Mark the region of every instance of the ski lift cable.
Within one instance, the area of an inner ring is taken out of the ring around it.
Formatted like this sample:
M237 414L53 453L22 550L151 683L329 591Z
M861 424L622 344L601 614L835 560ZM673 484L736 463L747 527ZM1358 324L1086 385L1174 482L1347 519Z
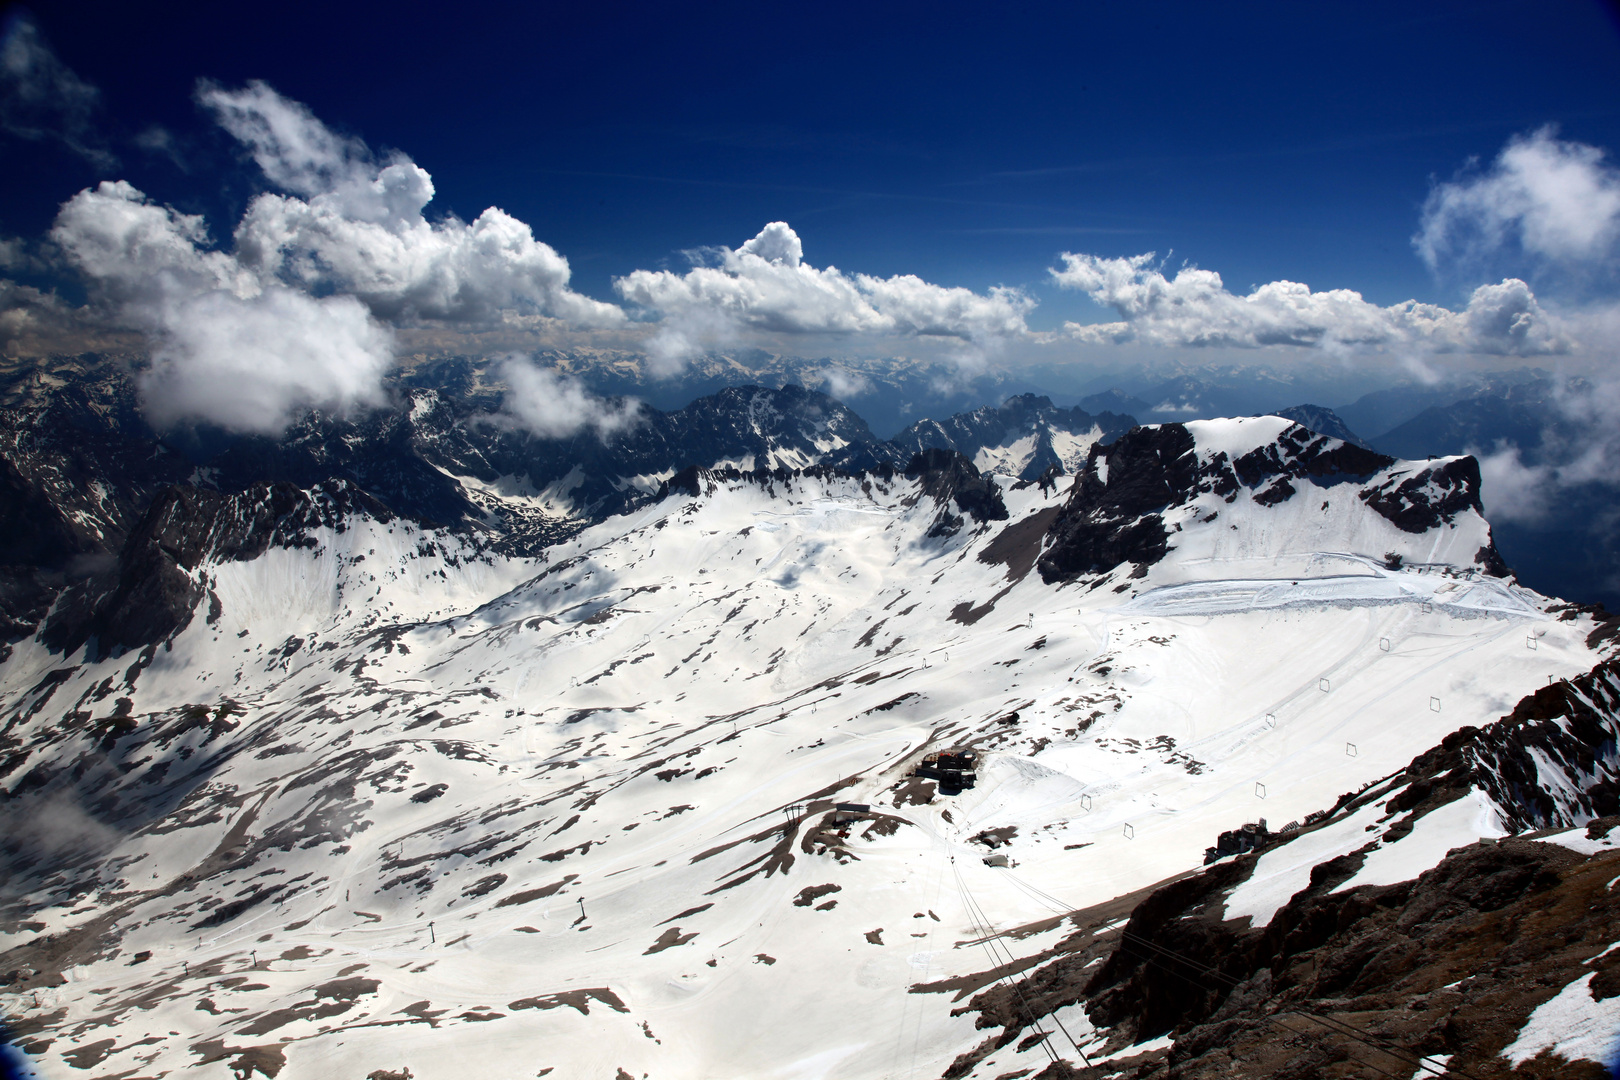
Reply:
M1008 877L1014 885L1036 902L1060 915L1068 914L1073 908L1061 907L1055 902L1024 882L1009 874Z
M1003 962L1010 967L1017 961L1002 939L1002 934L994 930L990 921L974 898L953 858L951 864L957 878L964 902L969 908L970 918L974 920L976 932L981 933L981 942L994 957L995 946L999 945L1005 961L998 961L998 965ZM1013 880L1014 884L1027 892L1032 889L1041 895L1036 898L1050 906L1063 904L1060 900L1030 886L1008 870L1006 875ZM1082 1060L1089 1068L1089 1059L1062 1022L1056 1017L1055 1012L1048 1014ZM1024 1001L1021 989L1015 981L1010 983L1033 1018L1033 1010L1029 1009L1027 1001ZM1059 906L1055 909L1061 914L1074 909L1071 907ZM1035 1023L1037 1031L1041 1030L1037 1019Z
M1034 1030L1043 1050L1051 1061L1056 1062L1059 1058L1059 1054L1053 1045L1052 1032L1043 1027L1042 1018L1033 1008L1016 979L1009 974L995 981L1004 985L1016 997L1020 1012ZM1002 966L998 960L995 966Z
M1021 987L1010 972L996 981L1005 983L1018 1000L1024 1014L1028 1016L1030 1024L1040 1037L1039 1041L1049 1058L1054 1062L1058 1060L1056 1050L1051 1046L1050 1033L1041 1024L1041 1018L1030 1005ZM993 943L993 935L987 932L988 928L981 925L979 917L966 889L959 870L954 865L954 859L952 864L958 883L959 891L976 933L980 935L980 943L990 957L993 969L1007 963L996 950Z
M1041 1042L1054 1062L1058 1059L1058 1053L1052 1045L1051 1033L1042 1026L1042 1018L1035 1010L1025 994L1021 984L1010 971L1002 979L1017 997L1024 1014L1028 1016L1030 1024L1041 1037ZM1054 1014L1046 1014L1070 1042L1074 1045L1072 1038ZM997 961L998 967L1004 964L1009 967L1017 961L1007 953L1006 959Z
M1172 959L1178 959L1200 969L1202 973L1209 974L1222 979L1232 986L1237 986L1239 981L1217 970L1209 969L1150 940L1121 929L1121 940L1143 945ZM1031 895L1043 900L1046 905L1056 909L1064 902L1015 877L1013 882L1023 887ZM1065 912L1076 910L1071 906L1060 908Z
M970 910L970 917L974 919L976 927L983 935L981 942L997 959L998 966L1004 964L1010 966L1016 963L1016 958L1001 939L1001 935L995 931L982 907L972 895L958 871L958 877L961 884L964 899ZM1024 1002L1027 1011L1033 1013L1023 995L1021 989L1017 990L1020 1000Z
M908 1078L915 1078L920 1051L923 1023L923 1011L919 1001L912 1047L910 1068L907 1074ZM901 1038L903 1042L905 1032L904 1025L906 1005L902 1004L902 1019ZM939 888L943 886L942 875L936 878L936 888L935 892L936 902ZM937 845L941 838L934 836L934 841ZM932 931L930 931L929 944L932 940Z
M937 931L938 919L933 910L941 906L940 899L946 885L944 864L935 863L934 887L931 905L925 910L933 917L930 921L929 936L926 943L931 957L934 936ZM919 997L913 1055L913 1071L914 1075L923 1032L923 1022L925 1007L923 1000ZM942 855L948 853L948 843L942 835L934 833L934 841Z
M992 934L980 923L979 912L968 891L960 870L952 857L951 864L964 905L974 926L975 933L979 935L979 942L991 959L993 968L1002 966L1004 962L994 947ZM1011 976L1010 972L997 981L1006 983L1018 1000L1024 1014L1030 1018L1030 1024L1041 1037L1039 1041L1050 1059L1055 1063L1058 1059L1056 1050L1050 1045L1050 1033L1041 1026L1040 1018L1030 1006L1021 986Z
M917 1012L910 1067L908 1077L915 1078L923 1029L924 1007L920 998L917 1004ZM933 894L930 906L926 909L932 916L934 908L939 907L939 898L944 888L944 869L943 864L934 863L935 869ZM930 836L937 850L942 854L948 853L948 845L943 835L931 831ZM927 941L930 956L935 929L931 923ZM903 1005L900 1036L902 1048L905 1032L904 1022L905 1010ZM936 915L930 923L938 921Z
M1089 1060L1076 1041L1054 1011L1048 1014L1054 1024L1069 1042L1085 1064L1089 1067ZM964 897L971 906L978 911L986 930L992 929L989 919L972 895L960 873L958 868L956 872ZM991 937L985 940L992 940L998 943L1009 967L1017 961L998 933L993 933ZM1013 985L1026 1009L1033 1016L1033 1011L1029 1009L1028 1003L1023 997L1021 989L1015 981ZM976 917L975 922L982 921ZM1038 1019L1036 1025L1039 1031Z

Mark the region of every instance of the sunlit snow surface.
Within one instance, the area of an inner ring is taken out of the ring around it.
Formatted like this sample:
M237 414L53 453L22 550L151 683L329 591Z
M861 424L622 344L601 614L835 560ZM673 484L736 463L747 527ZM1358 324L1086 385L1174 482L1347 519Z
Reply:
M1051 916L1037 892L1080 908L1197 867L1218 833L1264 815L1275 828L1399 768L1454 729L1495 719L1537 686L1590 668L1586 623L1549 618L1542 597L1467 572L1487 533L1472 513L1421 536L1402 533L1358 502L1355 484L1307 492L1271 509L1209 496L1173 514L1172 554L1148 572L1054 587L977 557L1002 529L1065 498L1003 484L1012 519L942 541L926 537L938 508L899 479L724 483L701 497L676 497L589 529L536 564L469 559L397 524L323 535L323 546L216 567L220 620L197 619L136 681L131 715L153 732L189 705L236 702L238 727L208 740L206 725L129 756L136 768L90 775L78 798L137 797L162 761L168 784L195 773L197 794L117 840L100 873L118 885L74 900L38 881L22 882L42 929L0 938L3 947L117 913L118 953L70 968L65 986L2 1001L8 1014L61 1010L45 1063L60 1072L64 1053L112 1037L96 1070L224 1077L245 1048L280 1045L288 1076L358 1075L408 1066L418 1079L485 1075L666 1078L935 1076L982 1037L949 993L905 993L906 988L987 969L966 904L969 895L1001 929ZM895 795L917 755L970 738L986 753L978 788L918 806ZM1253 890L1231 902L1261 922L1308 879L1286 847L1265 856ZM129 668L129 657L77 669L17 735L39 739L85 691ZM1408 872L1476 821L1420 826L1362 873ZM64 659L25 645L0 670L9 716ZM814 838L832 801L868 803L889 818ZM1011 825L1014 874L986 866L976 834ZM1029 954L1062 936L1062 926L1009 943ZM993 1061L1010 1070L1046 1060L1007 1047ZM97 738L57 734L61 756ZM1425 570L1384 570L1390 552Z

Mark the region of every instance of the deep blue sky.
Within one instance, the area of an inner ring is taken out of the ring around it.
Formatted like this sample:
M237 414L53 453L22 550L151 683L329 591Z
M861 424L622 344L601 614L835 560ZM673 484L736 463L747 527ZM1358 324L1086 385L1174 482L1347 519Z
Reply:
M1043 273L1062 249L1118 256L1156 249L1219 271L1234 290L1279 278L1358 289L1380 304L1413 297L1455 304L1459 287L1434 283L1409 246L1431 177L1448 178L1471 157L1492 158L1510 135L1553 121L1566 137L1620 151L1620 20L1600 2L956 5L930 4L581 4L97 3L57 0L28 9L59 57L104 94L101 124L121 164L108 172L40 142L0 141L0 231L38 236L64 198L100 177L122 176L160 200L206 213L223 234L260 181L192 103L194 81L263 78L337 128L404 151L434 175L437 210L470 217L492 204L510 211L571 260L580 290L611 300L611 277L639 267L683 266L682 248L743 242L769 220L786 219L802 234L808 262L881 275L910 272L945 285L1031 287L1042 300L1032 326L1100 315L1084 298L1046 287ZM185 171L128 141L154 123L179 138Z

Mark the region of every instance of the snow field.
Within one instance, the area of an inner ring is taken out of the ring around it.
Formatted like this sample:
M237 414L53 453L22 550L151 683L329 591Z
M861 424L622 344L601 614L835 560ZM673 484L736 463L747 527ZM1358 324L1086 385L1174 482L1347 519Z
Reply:
M206 767L207 797L162 808L103 857L103 876L126 884L79 898L36 882L32 917L54 932L117 909L120 953L78 967L51 1006L68 1009L51 1056L117 1033L101 1070L190 1068L198 1077L229 1076L228 1056L198 1068L200 1042L284 1046L290 1076L410 1068L421 1080L462 1075L470 1055L499 1075L806 1078L935 1075L983 1037L949 994L901 991L989 968L970 903L1001 930L1050 917L1050 896L1079 909L1197 867L1219 832L1264 815L1274 829L1396 769L1461 725L1490 721L1552 675L1587 669L1586 624L1553 622L1535 594L1377 566L1386 551L1469 567L1485 526L1469 517L1420 537L1398 532L1343 490L1260 508L1246 494L1180 515L1171 555L1141 578L1052 587L976 557L1003 526L929 540L936 508L905 482L796 479L786 484L726 483L698 498L673 498L586 530L534 565L411 555L420 536L373 525L323 537L322 546L211 569L224 610L216 625L199 617L129 690L136 717L232 699L240 726L211 741L192 731L160 750L175 776ZM1262 922L1307 881L1313 854L1371 838L1356 815L1267 854L1227 907ZM903 778L922 751L972 741L986 758L977 787L958 796L910 802ZM1479 822L1444 818L1373 854L1362 873L1378 878L1415 869ZM31 648L0 666L0 692L13 712L58 659ZM64 704L128 666L128 659L80 667L55 693ZM868 803L879 815L836 837L823 817L836 801ZM983 865L989 829L1011 829L1012 873ZM1013 523L1063 496L1004 489ZM1062 926L1004 944L1024 956L1069 932ZM1239 444L1271 429L1246 420L1210 436ZM994 1060L1021 1068L1045 1057L1007 1047ZM977 622L951 616L1006 591ZM329 988L343 979L376 980L371 990ZM206 862L201 881L168 887Z

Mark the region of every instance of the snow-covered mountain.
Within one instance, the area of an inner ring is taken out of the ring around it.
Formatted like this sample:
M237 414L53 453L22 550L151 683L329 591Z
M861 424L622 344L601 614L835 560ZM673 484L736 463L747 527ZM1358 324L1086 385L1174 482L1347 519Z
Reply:
M1355 434L1334 410L1311 404L1303 404L1271 411L1271 415L1277 415L1292 420L1313 431L1357 445L1366 446L1366 440Z
M158 436L142 420L128 368L91 356L0 378L0 518L9 523L0 546L0 648L31 633L67 585L93 589L161 491L180 483L233 496L267 485L290 484L308 490L335 482L347 484L405 518L442 527L511 555L529 556L595 522L645 503L682 468L801 469L816 465L903 468L923 446L949 446L980 457L985 467L1015 473L1036 461L1044 471L1055 439L1074 461L1090 443L1125 430L1133 421L1053 409L1045 399L1013 399L1002 410L946 419L954 440L909 439L904 444L878 440L860 417L832 398L796 385L729 387L668 412L642 406L629 426L602 434L588 429L571 438L542 438L525 432L500 413L504 385L484 381L488 372L451 362L412 369L396 388L398 405L350 419L310 414L279 437Z
M1437 1054L1468 1075L1548 1075L1592 1055L1577 1019L1610 1011L1608 947L1620 938L1606 830L1566 831L1617 809L1613 621L1519 587L1495 553L1470 457L1402 463L1272 417L1138 428L1089 448L1073 479L998 476L945 448L859 471L734 458L664 474L648 497L526 553L405 514L359 480L170 493L133 527L116 565L74 592L0 664L0 774L5 786L4 1009L22 1046L47 1066L111 1075L461 1077L656 1077L1145 1076L1386 1074ZM952 796L912 771L926 753L963 746L980 755L977 785ZM1218 836L1265 817L1255 850L1203 864ZM1531 827L1565 832L1480 845Z

